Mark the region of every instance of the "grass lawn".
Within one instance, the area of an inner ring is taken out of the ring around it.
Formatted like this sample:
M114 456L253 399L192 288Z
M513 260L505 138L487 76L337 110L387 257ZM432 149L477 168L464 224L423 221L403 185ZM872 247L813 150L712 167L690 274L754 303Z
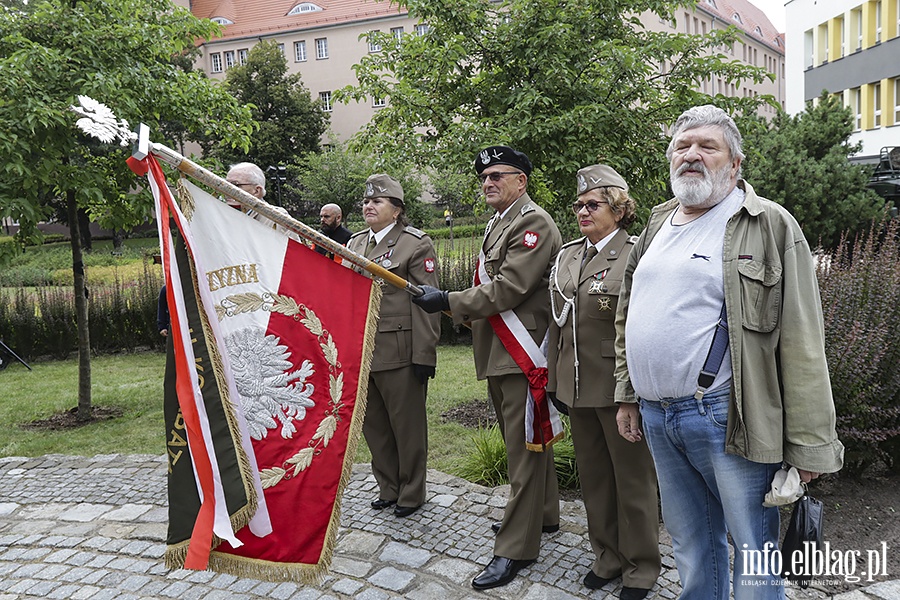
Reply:
M123 411L122 417L66 431L25 430L20 425L70 409L77 405L77 359L31 363L32 372L16 362L0 373L0 383L4 391L0 409L0 456L36 456L53 453L88 456L111 453L134 453L161 454L165 453L162 408L162 381L165 357L157 352L94 357L92 361L92 399L94 407L117 407ZM457 405L477 398L487 402L486 384L475 380L471 348L467 346L439 346L437 377L430 382L428 398L429 432L429 467L453 474L471 445L472 431L455 422L442 422L440 414ZM356 458L356 462L369 462L370 454L362 438Z

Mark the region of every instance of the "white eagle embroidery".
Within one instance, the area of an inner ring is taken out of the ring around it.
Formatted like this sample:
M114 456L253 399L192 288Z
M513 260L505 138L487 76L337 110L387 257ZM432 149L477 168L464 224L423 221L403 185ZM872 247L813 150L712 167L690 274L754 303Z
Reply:
M578 188L579 192L583 192L585 191L587 187L587 183L585 179L584 175L578 175L577 180L578 178Z
M305 419L307 409L315 405L311 398L314 392L314 385L305 382L315 373L311 361L305 359L297 371L289 371L294 365L289 361L290 353L280 342L279 338L273 335L266 335L258 328L244 328L227 336L226 341L241 405L246 418L251 437L257 441L266 437L269 429L274 429L280 425L282 438L290 439L296 431L293 421Z

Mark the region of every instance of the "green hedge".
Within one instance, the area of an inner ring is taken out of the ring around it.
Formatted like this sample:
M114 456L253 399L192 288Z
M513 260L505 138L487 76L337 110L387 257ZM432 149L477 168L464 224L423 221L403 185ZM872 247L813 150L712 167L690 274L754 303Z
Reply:
M0 338L25 359L48 356L58 359L64 359L77 350L77 333L73 294L71 287L42 286L31 288L7 288L0 291ZM158 332L156 322L158 293L162 283L161 278L148 268L138 282L118 282L114 284L89 286L89 326L92 352L107 353L145 348L163 349L163 340Z

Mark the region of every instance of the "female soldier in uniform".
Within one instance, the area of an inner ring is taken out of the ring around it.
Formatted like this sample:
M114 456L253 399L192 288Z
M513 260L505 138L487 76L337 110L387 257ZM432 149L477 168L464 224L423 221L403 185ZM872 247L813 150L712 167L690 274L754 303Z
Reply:
M394 505L395 516L405 517L416 511L425 501L427 443L426 402L427 380L435 375L436 346L440 333L439 314L431 315L412 304L409 293L379 281L383 290L379 322L369 380L368 402L363 431L372 455L372 469L379 487L379 496L370 503L376 510ZM403 191L398 181L385 174L376 174L368 177L363 204L363 216L369 228L352 236L347 244L349 248L414 284L438 286L435 250L429 237L421 231L407 225L404 214Z
M550 291L554 322L550 323L548 391L554 391L557 405L568 411L588 523L589 535L596 559L583 581L588 588L597 589L621 576L624 584L620 596L624 600L643 600L659 575L657 484L652 459L645 441L632 444L618 434L614 399L615 335L614 323L618 294L627 257L633 241L624 229L634 221L634 202L622 177L608 165L595 165L581 169L577 174L578 198L573 207L583 237L561 247L550 276Z

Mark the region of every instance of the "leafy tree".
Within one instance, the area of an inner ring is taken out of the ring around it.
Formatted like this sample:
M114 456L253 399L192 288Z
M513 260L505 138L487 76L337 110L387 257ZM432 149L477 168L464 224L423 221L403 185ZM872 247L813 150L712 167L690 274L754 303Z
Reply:
M527 153L536 166L536 184L542 179L559 217L570 220L565 208L574 193L574 174L582 165L605 161L624 174L646 212L665 195L668 171L664 155L666 140L662 132L686 107L711 101L731 112L754 111L761 98L712 98L696 91L700 81L714 77L730 82L763 81L765 71L727 58L720 50L738 39L735 28L702 36L644 31L636 15L648 10L670 19L680 2L656 0L461 0L450 3L436 0L400 0L414 18L429 25L425 36L405 35L398 40L386 32L370 34L381 44L382 52L368 55L355 67L359 85L340 90L339 99L360 101L370 97L389 98L388 105L379 111L356 142L441 171L471 172L471 160L480 147L504 142Z
M64 198L71 234L79 356L78 418L90 419L90 345L87 315L87 296L77 213L80 208L107 227L128 227L144 220L153 208L148 193L128 193L140 184L125 164L130 149L103 144L78 133L74 126L76 117L69 109L80 93L105 103L130 123L145 122L156 133L159 121L181 122L196 136L203 132L245 146L252 127L249 112L202 74L179 69L172 60L191 47L195 39L211 37L221 31L213 22L196 19L190 12L165 0L33 0L18 6L6 5L0 13L0 216L9 216L23 224L22 236L34 235L36 224L51 215L53 199Z
M744 166L744 175L759 194L785 206L797 219L811 245L821 244L833 248L845 231L851 235L864 229L884 210L884 201L865 185L869 176L865 166L848 163L848 156L858 152L862 146L848 143L853 129L851 109L843 107L839 98L823 93L817 103L808 102L805 111L794 116L779 113L767 127L750 128L745 138L747 157Z
M287 61L275 42L260 42L249 51L246 64L229 69L224 87L242 104L248 105L260 128L251 135L250 147L245 150L236 150L229 144L215 143L211 145L212 155L230 163L244 161L253 162L265 170L268 166L296 164L307 153L318 151L320 138L328 126L328 115L319 104L311 99L309 91L303 85L300 74L287 74Z
M415 227L423 227L428 221L427 209L420 200L424 190L424 183L417 170L412 165L398 161L393 155L385 154L379 156L359 153L339 143L326 152L308 154L297 167L288 167L295 179L296 187L292 190L298 194L303 204L315 207L315 215L323 204L332 203L341 206L345 221L359 220L366 179L372 174L381 172L389 174L400 182L404 192L404 201L407 218Z

